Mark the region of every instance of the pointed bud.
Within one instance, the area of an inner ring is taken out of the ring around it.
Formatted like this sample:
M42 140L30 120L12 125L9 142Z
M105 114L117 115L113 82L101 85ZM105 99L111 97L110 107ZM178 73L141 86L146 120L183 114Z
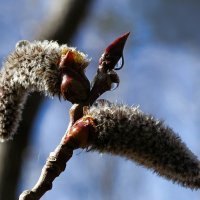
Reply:
M95 121L92 117L88 115L89 116L84 116L75 122L75 124L70 128L68 133L63 139L63 143L66 144L73 144L73 148L75 149L80 148L85 148L89 146L91 142L96 136L96 125L94 121Z
M88 96L90 89L90 85L89 81L85 75L84 70L80 63L77 62L75 53L72 51L68 51L61 59L59 66L59 68L61 72L61 83L60 88L63 98L73 103L80 103L86 100Z
M122 68L124 63L123 56L123 50L127 39L130 33L131 32L128 32L115 40L107 47L99 60L99 70L101 71L105 71L114 69L118 70ZM120 59L121 57L122 59L122 64L119 68L115 68L116 65Z
M126 33L115 40L105 49L105 53L110 54L121 57L122 56L124 47L127 39L130 33L131 32L128 32Z

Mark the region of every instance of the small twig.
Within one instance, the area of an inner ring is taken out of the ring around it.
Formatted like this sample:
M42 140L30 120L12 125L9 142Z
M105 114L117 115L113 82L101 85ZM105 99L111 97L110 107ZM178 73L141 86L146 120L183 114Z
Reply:
M39 179L35 186L30 190L26 190L20 195L19 200L39 200L46 192L52 188L52 184L55 178L60 175L60 173L64 171L66 166L66 162L71 158L73 154L73 150L80 148L87 148L96 137L96 126L95 121L92 117L87 115L84 118L84 112L87 112L87 106L92 105L95 100L102 94L107 91L111 89L112 82L119 83L118 75L114 72L114 68L118 61L122 56L124 46L129 33L127 33L121 37L116 40L107 47L104 53L100 59L97 74L95 77L93 86L87 98L83 102L83 96L77 96L75 91L73 95L69 96L70 94L65 92L65 89L73 88L75 82L75 86L80 86L80 80L85 80L86 83L83 88L81 85L81 91L87 93L88 86L86 77L79 77L83 74L80 68L73 66L73 56L66 55L61 62L62 67L63 71L63 76L67 76L70 70L71 74L73 69L73 77L69 82L64 78L61 87L62 85L62 93L65 99L71 100L73 104L74 103L78 103L72 106L69 113L70 117L70 120L68 128L60 143L56 149L49 156L44 167L43 168ZM67 59L68 62L70 58L72 66L65 66L64 64Z
M33 190L27 190L22 193L19 198L19 200L33 200L40 199L44 194L44 193L52 188L52 184L55 178L60 175L61 172L65 170L66 164L67 161L72 157L73 151L73 142L71 147L70 148L70 144L66 145L60 144L59 145L55 150L54 152L50 153L49 157L48 157L45 165L43 168L39 179L35 186L31 189Z
M19 200L37 200L41 198L48 190L51 190L54 179L58 176L65 170L67 161L71 158L73 154L73 150L77 149L78 148L86 148L90 143L90 139L91 141L94 137L95 129L95 125L94 120L90 117L80 118L82 119L75 122L77 123L73 123L75 120L77 116L76 114L80 112L80 107L78 106L73 106L70 110L70 127L68 127L68 131L65 134L60 143L54 151L55 152L51 152L43 168L40 176L38 181L34 187L30 190L26 190L20 195Z

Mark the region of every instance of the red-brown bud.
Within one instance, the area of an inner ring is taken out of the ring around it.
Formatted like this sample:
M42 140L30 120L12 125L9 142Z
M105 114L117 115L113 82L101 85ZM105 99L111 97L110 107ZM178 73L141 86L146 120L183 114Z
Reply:
M113 85L115 85L114 89L118 87L120 81L118 76L116 72L113 70L118 70L122 68L124 63L123 55L123 51L125 43L130 33L131 32L128 32L115 40L107 47L99 60L99 64L97 73L93 80L89 98L89 104L92 105L97 98L105 92L111 90ZM115 67L118 62L122 57L122 64L121 66L117 68Z
M61 72L61 84L60 88L63 98L73 103L80 103L84 102L87 98L89 94L90 90L90 83L86 76L85 77L84 67L79 63L77 63L74 57L74 52L70 51L68 51L61 59L61 61L59 65L59 68Z
M99 60L99 68L105 71L107 70L111 70L113 69L118 70L122 68L123 66L123 50L127 39L130 33L130 32L127 33L121 36L115 40L107 47ZM115 68L116 65L120 59L121 57L122 59L122 63L121 67L117 68Z
M70 129L67 135L64 139L64 143L66 144L69 143L73 144L73 148L75 149L80 148L85 148L89 146L90 142L90 140L95 136L93 136L96 130L96 126L94 122L94 119L90 116L85 116L83 117L75 122L75 123Z

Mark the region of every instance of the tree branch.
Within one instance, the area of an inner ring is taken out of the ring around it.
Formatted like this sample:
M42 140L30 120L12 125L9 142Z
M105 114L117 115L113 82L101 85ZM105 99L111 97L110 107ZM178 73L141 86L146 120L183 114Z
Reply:
M70 38L72 38L78 27L77 25L85 19L90 8L92 1L93 0L86 0L88 1L82 0L60 0L58 5L58 1L53 1L51 2L51 6L47 14L46 18L40 27L42 26L44 28L38 28L38 32L36 33L35 38L39 40L54 40L59 42L60 43L65 43L69 42Z
M30 190L24 191L20 196L19 200L39 200L44 193L51 189L54 180L61 172L65 170L66 163L71 157L74 149L82 148L105 153L122 156L134 161L152 170L161 176L187 187L194 189L200 189L200 162L196 157L173 131L162 123L151 116L143 113L136 107L129 107L122 105L116 105L104 100L100 100L88 111L86 116L84 116L69 127L68 131L64 136L60 143L53 153L50 153L39 179L35 186ZM70 112L70 118L75 121L76 112L80 112L78 106L73 106Z
M20 195L19 200L39 200L41 196L45 195L45 192L51 189L53 180L65 169L66 163L71 157L74 149L81 148L85 148L89 147L90 143L94 140L96 131L96 126L93 118L87 115L88 111L88 106L92 104L99 96L105 92L110 90L112 83L119 80L117 73L114 72L115 66L123 54L123 49L129 33L127 33L117 39L107 47L105 51L100 58L97 73L94 79L92 88L88 94L84 92L88 91L87 79L83 72L83 63L77 63L74 55L70 50L62 57L58 67L61 71L60 73L63 81L61 81L61 90L62 96L70 101L74 104L70 110L70 120L67 132L66 132L59 145L54 152L50 154L43 169L38 181L32 190L26 190ZM78 92L81 88L81 92L87 94L86 98L83 102L83 96L76 93L76 89ZM66 76L71 78L70 79L62 78ZM84 87L79 84L86 85ZM78 59L80 61L80 54ZM87 82L84 84L83 80Z
M84 148L86 147L93 136L95 132L95 126L92 118L90 117L86 117L82 119L79 121L75 120L78 115L75 114L80 112L80 110L79 106L73 106L70 110L70 118L71 120L69 124L70 124L68 130L63 137L60 143L54 151L55 152L51 152L43 168L39 179L35 186L30 190L26 190L20 195L19 200L39 200L46 192L52 188L52 184L55 178L60 175L60 173L64 171L66 166L66 162L72 157L73 151L74 150L78 148ZM78 122L74 123L72 123L76 121Z
M127 33L110 44L100 58L97 73L94 79L92 87L88 94L88 82L83 71L83 67L78 61L76 54L83 55L82 53L69 50L61 57L58 68L62 77L61 86L61 92L63 97L74 103L70 111L70 121L68 129L57 148L49 156L43 169L39 179L35 186L30 190L24 191L20 196L20 200L39 200L46 192L52 188L52 184L54 180L61 172L65 170L66 162L71 158L74 149L80 148L109 153L125 157L134 161L152 170L162 176L189 188L196 189L200 189L200 163L196 156L191 152L174 131L149 115L144 114L136 107L128 107L124 105L116 105L104 100L99 101L89 109L88 108L103 93L111 89L112 82L119 83L119 78L117 74L114 70L120 70L121 68L115 68L115 65L122 56L123 48L129 33ZM84 92L82 94L77 94L76 89ZM84 80L84 87L80 84ZM84 99L85 94L88 98ZM70 88L72 93L69 94ZM70 77L68 80L66 77Z

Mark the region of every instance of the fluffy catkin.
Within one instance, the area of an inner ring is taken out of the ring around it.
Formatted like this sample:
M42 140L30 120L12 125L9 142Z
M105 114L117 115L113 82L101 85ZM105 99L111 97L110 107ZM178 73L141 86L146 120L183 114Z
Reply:
M79 63L83 66L88 64L88 60L86 55L78 51L73 48L66 45L60 45L56 42L50 41L42 41L44 42L37 41L31 42L25 41L21 41L17 43L15 51L11 53L3 64L2 70L0 72L0 141L4 141L11 138L16 131L18 125L21 118L21 113L28 94L29 92L36 91L44 93L46 95L52 96L60 94L60 73L58 68L58 64L62 55L63 54L70 50L71 51L75 52L77 63Z
M157 120L151 116L145 114L138 109L138 107L128 107L124 105L120 105L106 103L99 105L90 108L90 115L97 120L97 129L98 137L92 142L91 149L116 155L122 156L135 161L139 164L151 169L158 174L182 185L194 189L200 188L200 163L197 158L187 147L181 140L179 136L171 129L163 124L163 122Z

